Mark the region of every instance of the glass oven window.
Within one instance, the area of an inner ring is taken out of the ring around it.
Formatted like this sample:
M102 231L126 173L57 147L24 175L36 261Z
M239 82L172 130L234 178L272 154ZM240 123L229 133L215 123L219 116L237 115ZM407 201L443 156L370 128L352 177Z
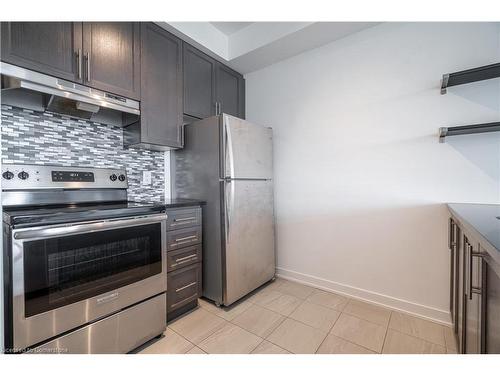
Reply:
M24 243L25 314L28 317L92 297L147 278L161 272L161 224L157 223L67 236L29 241Z

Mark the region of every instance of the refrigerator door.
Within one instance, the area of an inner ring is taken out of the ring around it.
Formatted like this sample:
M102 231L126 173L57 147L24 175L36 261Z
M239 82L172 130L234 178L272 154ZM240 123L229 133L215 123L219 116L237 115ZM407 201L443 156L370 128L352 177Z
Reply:
M238 179L272 179L273 170L272 159L272 129L264 126L252 124L247 121L228 115L223 114L222 117L222 141L221 178Z
M273 191L272 181L246 180L225 180L224 185L224 215L223 219L225 243L224 250L224 305L229 305L273 278L275 273L274 226Z

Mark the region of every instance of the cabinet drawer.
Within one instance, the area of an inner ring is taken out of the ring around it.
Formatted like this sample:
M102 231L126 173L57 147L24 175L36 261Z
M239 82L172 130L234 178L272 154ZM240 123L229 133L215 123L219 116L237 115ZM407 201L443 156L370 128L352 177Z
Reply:
M189 208L185 209L167 210L167 230L173 230L197 226L201 226L201 208Z
M197 299L201 294L201 265L198 263L167 274L167 313L183 306Z
M181 248L201 243L201 239L202 235L201 227L194 227L192 228L180 229L178 230L167 232L167 251L175 250Z
M202 257L201 249L201 245L196 245L183 248L177 250L173 250L167 253L167 272L174 271L179 269L201 261Z

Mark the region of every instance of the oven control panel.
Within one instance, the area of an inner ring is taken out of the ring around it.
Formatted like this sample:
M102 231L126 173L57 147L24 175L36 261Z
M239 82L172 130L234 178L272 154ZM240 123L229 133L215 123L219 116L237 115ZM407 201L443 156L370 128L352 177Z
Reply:
M42 166L38 165L13 164L2 164L2 190L51 189L76 189L89 188L104 189L108 188L117 189L124 189L128 188L128 183L126 171L122 169L114 169L75 167Z

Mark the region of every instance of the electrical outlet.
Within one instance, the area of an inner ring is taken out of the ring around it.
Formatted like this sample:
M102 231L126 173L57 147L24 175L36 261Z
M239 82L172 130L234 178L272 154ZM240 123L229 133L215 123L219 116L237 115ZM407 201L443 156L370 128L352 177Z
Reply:
M150 171L143 171L143 174L142 185L147 186L151 185L152 181L152 172Z

